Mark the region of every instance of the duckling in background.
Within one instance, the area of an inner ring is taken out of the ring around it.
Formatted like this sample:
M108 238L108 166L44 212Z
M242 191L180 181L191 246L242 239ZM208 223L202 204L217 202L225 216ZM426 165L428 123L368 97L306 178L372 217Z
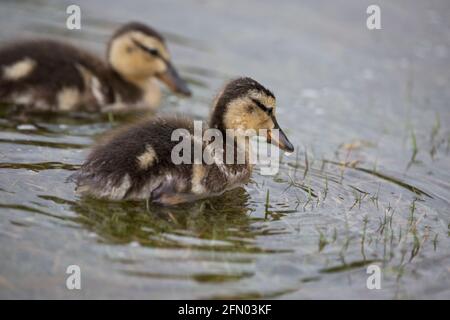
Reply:
M291 152L295 149L279 127L275 117L275 97L273 93L251 78L239 78L228 83L217 98L210 119L209 128L215 128L225 137L230 132L226 129L234 129L233 143L235 160L239 151L245 151L245 160L242 164L234 161L229 165L226 161L207 164L203 159L197 164L174 164L171 155L173 149L180 142L171 140L172 133L178 129L186 129L193 147L197 142L203 152L210 142L200 141L194 135L194 124L192 119L180 118L161 118L149 120L132 126L112 135L94 148L78 172L69 178L76 183L77 194L114 200L135 200L148 199L153 202L164 205L172 205L220 194L248 182L252 171L252 164L248 161L250 149L247 136L239 140L239 135L250 129L256 130L267 129L267 140L282 149ZM279 129L279 138L275 139L272 129ZM222 150L226 153L226 141L224 137Z
M46 111L66 112L79 110L112 112L129 111L136 109L154 109L159 105L161 94L157 80L163 81L173 92L189 97L191 93L185 81L181 79L171 62L169 53L163 37L153 29L141 23L133 22L123 26L115 32L108 45L106 62L88 53L68 44L51 40L33 40L11 44L0 49L0 102L11 103L25 107L25 110L33 112Z

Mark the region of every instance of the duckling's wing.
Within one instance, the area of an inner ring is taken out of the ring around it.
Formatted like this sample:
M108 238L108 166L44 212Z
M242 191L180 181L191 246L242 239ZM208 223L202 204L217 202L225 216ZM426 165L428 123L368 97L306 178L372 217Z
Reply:
M171 159L171 152L177 142L171 140L171 133L177 129L185 127L188 131L192 131L192 123L170 119L156 119L139 124L113 135L95 147L79 171L70 177L68 181L74 181L77 185L76 190L79 194L114 200L129 199L146 199L150 198L159 199L161 192L165 190L169 193L182 193L189 189L192 167L187 164L174 165Z

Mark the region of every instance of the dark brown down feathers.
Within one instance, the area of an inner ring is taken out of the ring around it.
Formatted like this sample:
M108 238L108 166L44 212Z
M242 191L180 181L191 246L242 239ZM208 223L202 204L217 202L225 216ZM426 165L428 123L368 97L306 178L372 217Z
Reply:
M111 104L114 100L113 90L110 86L106 85L111 77L111 75L105 64L100 60L94 56L79 50L71 45L51 40L34 41L34 40L9 45L0 50L0 68L4 68L26 59L30 59L36 64L28 76L13 81L0 76L0 101L10 102L8 100L12 95L33 92L37 99L41 99L49 105L56 106L56 94L64 88L75 88L82 92L86 89L84 81L77 64L87 69L95 75L103 85L101 91L107 102Z
M15 104L22 104L20 97L26 95L28 103L22 106L29 111L61 111L62 107L58 103L58 93L67 88L76 89L80 95L79 101L68 111L79 110L100 111L104 106L113 104L120 96L120 101L127 104L134 104L140 102L144 96L145 92L135 84L126 80L107 62L86 51L81 50L70 44L54 40L42 39L11 43L0 48L0 102ZM153 29L143 24L136 22L126 24L117 30L109 42L108 49L115 38L127 32L136 31L158 39L164 43L163 37ZM32 61L33 67L28 75L16 79L9 79L3 76L2 71L11 66L24 60ZM87 72L99 82L93 90L92 83L87 86L80 67L84 68Z
M173 164L171 156L172 150L180 141L171 141L172 132L177 129L186 129L192 136L194 132L193 120L179 117L172 117L168 118L159 118L137 124L111 135L93 149L88 158L79 171L69 178L77 184L77 189L82 194L115 199L117 197L111 194L124 187L118 194L119 199L144 199L148 198L157 203L168 204L161 199L166 195L176 196L180 195L184 196L183 202L197 199L208 195L222 193L227 187L227 175L215 165L207 165L201 162L206 174L202 182L206 190L205 194L199 195L192 194L192 181L194 173L194 164ZM138 158L147 151L148 146L153 149L156 161L146 169L139 166ZM246 165L237 165L229 171L236 174L245 169ZM194 163L194 153L191 152L191 163ZM149 189L153 181L159 181ZM148 193L141 192L148 189Z
M115 200L128 199L149 199L154 202L162 204L174 204L193 200L212 195L216 195L247 182L250 177L252 169L250 163L239 164L235 162L231 164L223 164L215 163L207 165L202 157L201 164L173 164L171 155L172 151L179 141L172 141L172 133L177 129L186 129L190 138L194 133L194 124L192 119L172 117L165 117L142 122L114 133L94 148L81 168L71 179L77 183L77 190L80 194ZM223 118L231 101L244 96L252 90L263 92L266 96L273 97L272 93L250 78L240 78L229 82L215 106L211 116L210 125L215 128L223 129ZM143 157L151 164L147 167L138 161ZM226 159L226 151L225 144L227 136L223 136L224 159ZM209 142L201 141L203 151ZM194 143L198 143L197 139L191 139L191 151ZM191 152L191 163L193 163L194 152ZM235 161L237 155L235 143L234 148Z

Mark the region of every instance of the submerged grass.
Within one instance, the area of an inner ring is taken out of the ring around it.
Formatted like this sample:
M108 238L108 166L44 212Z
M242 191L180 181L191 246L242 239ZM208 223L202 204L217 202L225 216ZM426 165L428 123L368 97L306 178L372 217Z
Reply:
M399 179L380 172L378 171L374 171L371 169L364 168L351 163L347 164L348 163L341 163L334 161L330 160L326 160L328 163L349 168L362 172L375 176L389 182L393 183L414 193L418 195L423 195L428 197L433 198L430 194L424 191L419 188Z
M412 164L417 163L416 156L417 158L418 150L416 136L414 130L415 129L411 129L411 137L412 149L412 153L411 158L408 163L406 169L407 171L411 166Z
M380 262L380 260L364 260L366 259L359 261L355 261L336 266L321 269L320 272L323 273L335 273L349 271L354 269L358 269L369 265L375 263Z

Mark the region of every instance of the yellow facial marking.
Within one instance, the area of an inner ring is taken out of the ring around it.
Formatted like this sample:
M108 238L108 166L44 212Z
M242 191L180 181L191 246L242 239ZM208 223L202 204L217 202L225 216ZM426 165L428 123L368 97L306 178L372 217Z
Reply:
M275 111L275 99L256 91L251 91L247 96L231 101L224 116L224 124L227 129L234 129L243 130L252 129L256 131L263 129L273 129L274 124L270 116L255 104L252 99L258 100L268 108L273 108Z
M275 111L276 104L276 100L272 97L265 94L259 91L253 90L251 90L248 95L252 99L258 100L259 101L264 105L269 108L273 108Z
M130 37L141 44L148 48L152 48L158 50L158 51L164 59L169 60L170 60L170 55L167 49L163 43L158 39L153 37L148 36L142 33L138 32L134 31L136 32L131 32L129 36Z
M138 164L141 169L145 170L152 166L157 160L157 156L155 151L151 146L147 145L144 153L137 157Z
M150 49L158 50L159 54L166 60L170 59L169 53L163 43L157 39L146 35L137 31L133 31L124 34L113 40L110 47L109 56L109 61L115 70L128 80L145 87L145 80L155 75L155 74L164 72L167 67L163 60L157 57L154 57L137 46L135 42L136 42Z
M14 81L18 80L27 76L32 72L35 67L36 63L35 61L29 58L24 58L24 59L17 62L9 66L4 67L3 72L3 76L5 79Z

